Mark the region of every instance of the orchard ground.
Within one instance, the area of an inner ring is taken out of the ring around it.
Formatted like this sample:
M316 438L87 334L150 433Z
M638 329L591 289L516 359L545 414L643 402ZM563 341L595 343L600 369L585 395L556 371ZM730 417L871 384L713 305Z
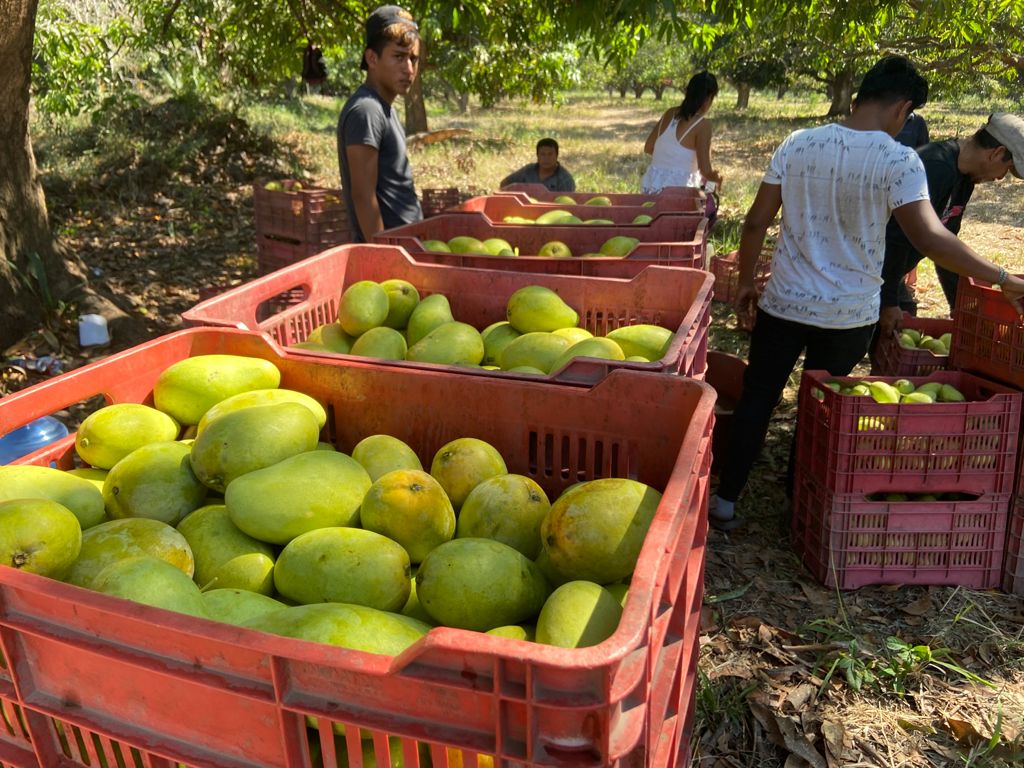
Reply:
M958 588L870 587L842 594L821 586L802 567L788 545L788 510L781 484L794 422L798 374L794 373L739 511L751 522L729 535L712 531L709 539L693 764L709 768L787 766L1003 766L1024 759L1024 609L1020 597ZM150 337L183 327L179 315L209 291L245 282L256 275L251 183L258 178L299 178L328 187L339 184L334 134L340 100L320 97L222 110L188 98L153 102L152 107L63 124L59 132L37 121L33 134L55 233L126 306L145 315ZM429 102L431 129L466 128L468 135L431 144L410 142L417 186L489 191L511 170L533 160L536 139L553 135L561 144L561 159L583 191L636 192L647 160L641 149L650 126L679 96L671 91L664 101L569 93L560 108L508 102L492 110L452 114ZM721 219L712 238L718 253L735 248L740 224L775 146L792 129L824 123L825 98L753 96L747 111L732 110L733 93L723 92L710 115L715 124L714 163L724 174ZM977 188L960 236L981 253L1018 273L1024 271L1024 182L1009 179ZM58 354L73 366L144 339L116 339L110 348L77 349L73 309L53 304L45 327L7 352L11 354ZM922 110L934 139L968 135L985 121L989 106L935 104ZM744 355L747 342L728 307L715 304L710 347ZM920 315L945 316L946 306L928 262L919 273ZM31 383L6 376L2 383L8 389Z

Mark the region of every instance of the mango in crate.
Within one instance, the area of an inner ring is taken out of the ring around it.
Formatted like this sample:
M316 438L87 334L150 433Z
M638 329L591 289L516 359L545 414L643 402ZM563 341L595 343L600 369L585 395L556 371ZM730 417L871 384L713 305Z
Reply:
M130 403L118 403L103 407L88 415L82 422L76 435L75 444L79 456L91 466L108 470L138 447L150 443L176 440L180 431L180 426L172 417L154 408L142 404Z
M469 324L454 321L439 325L409 348L406 357L409 361L434 363L445 365L479 365L484 358L485 346L480 333Z
M640 242L638 238L627 236L619 235L611 237L600 246L599 251L600 255L612 257L626 257Z
M574 327L579 324L579 314L571 307L554 291L543 286L532 285L520 288L509 297L506 307L507 319L513 327L521 333L553 331L561 328Z
M430 252L437 252L450 253L452 252L448 244L444 241L433 239L430 239L422 241L422 245L425 251Z
M498 365L501 353L507 345L522 334L510 325L509 321L503 320L492 324L483 330L481 334L485 350L483 359L481 363L485 365Z
M389 279L379 283L389 298L389 312L382 325L394 329L405 328L413 310L420 300L420 296L415 286L403 279Z
M83 531L107 520L101 490L92 482L51 467L9 465L0 467L0 501L12 499L33 498L49 499L65 506L76 516Z
M192 551L194 560L194 579L201 588L238 589L269 595L273 594L274 551L271 546L244 533L232 522L226 506L221 503L198 508L178 523L177 530L184 536Z
M482 241L472 236L455 236L447 241L447 245L451 253L460 254L487 254L488 250Z
M242 589L230 588L209 589L202 592L203 602L210 619L238 626L243 626L261 616L288 607L283 603L267 595Z
M487 479L476 486L469 494L461 508L455 535L460 538L486 538L500 541L516 549L529 558L534 559L540 550L540 527L550 508L550 503L543 489L532 479L518 474L504 474Z
M631 575L647 532L661 499L661 494L649 486L630 479L604 478L583 483L562 494L553 504L541 527L542 553L557 581L586 580L601 584L619 581Z
M366 606L384 611L400 611L407 601L410 593L410 559L405 549L396 541L370 530L348 527L323 527L301 534L288 543L277 558L274 569L274 582L277 592L285 598L301 604L328 603L348 603Z
M108 516L113 519L140 517L156 519L175 526L186 515L202 506L209 490L195 474L190 463L190 447L179 442L171 441L143 445L118 462L109 472L104 482L103 497Z
M536 642L566 648L574 648L594 646L604 641L614 633L619 624L623 609L618 599L608 590L593 582L578 580L561 585L551 593L540 612L536 627Z
M492 477L507 474L508 470L499 451L485 441L476 438L464 437L451 441L440 448L435 454L431 464L430 473L442 486L456 511L458 511L472 490L482 482Z
M448 299L442 294L436 293L423 298L415 307L410 315L406 330L407 342L409 346L413 346L435 328L443 324L455 321Z
M210 618L198 587L187 575L173 565L161 559L150 557L137 557L117 561L104 568L95 578L90 588L96 591L140 603L202 618Z
M362 280L354 283L344 290L339 300L337 322L346 333L355 338L369 330L385 323L390 311L390 303L387 292L376 282L369 280Z
M415 470L423 470L422 464L416 453L404 442L390 435L379 434L369 436L360 441L352 450L351 456L362 465L369 475L371 482L375 482L384 474L398 469Z
M568 245L561 241L553 240L555 241L549 241L541 245L536 256L548 258L570 258L574 255Z
M360 512L360 522L362 527L393 539L404 547L413 563L420 563L433 548L453 538L456 530L456 516L450 500L439 482L429 474L420 470L400 470L387 473L375 481L363 499Z
M417 572L416 587L420 603L430 616L442 625L479 631L530 620L537 615L547 597L549 588L546 579L535 563L513 548L491 539L457 538L438 546L429 553Z
M213 354L186 358L171 365L160 374L154 386L154 404L157 409L166 413L184 425L196 425L209 408L222 400L241 392L257 389L277 388L280 383L280 372L274 364L264 359L234 355Z
M532 332L523 334L506 345L499 356L499 365L502 370L510 371L519 368L528 367L544 374L550 373L554 364L572 344L565 337L546 332Z
M65 506L49 499L14 499L0 502L0 565L58 579L64 576L78 557L81 549L82 531L77 517Z
M100 572L113 563L137 557L154 557L170 563L191 578L194 572L194 557L186 539L175 528L158 520L146 518L129 518L102 523L83 532L81 550L65 579L68 583L90 588Z
M292 402L305 406L315 417L320 429L326 424L327 415L325 410L321 404L307 394L289 389L259 389L233 395L218 403L208 410L196 426L195 435L201 434L212 420L224 414L255 406L278 404L282 402Z
M391 327L381 326L367 331L356 339L350 350L350 354L357 356L386 360L405 360L408 353L408 348L405 337L397 330Z
M598 337L583 340L574 344L552 363L550 371L554 372L558 371L577 357L590 357L615 361L620 361L625 359L622 349L613 340L603 337Z
M641 356L649 360L660 360L666 355L674 337L674 332L660 326L651 324L637 324L618 327L608 332L605 336L618 344L625 356Z

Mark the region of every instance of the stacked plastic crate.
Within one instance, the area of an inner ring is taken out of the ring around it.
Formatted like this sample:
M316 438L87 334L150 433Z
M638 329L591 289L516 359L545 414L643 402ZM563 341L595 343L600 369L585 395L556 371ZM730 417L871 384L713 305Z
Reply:
M960 279L954 315L954 326L950 356L951 366L972 371L1020 390L1024 388L1024 320L998 290L972 279ZM1024 451L1022 451L1018 471L1018 483L1012 503L1007 540L1003 587L1006 591L1024 596L1024 479Z
M949 361L949 354L937 354L925 348L904 346L900 339L895 337L880 337L874 352L872 362L872 374L882 376L924 376L931 372L947 369ZM953 320L948 318L920 318L903 313L902 328L915 330L922 336L926 335L938 339L944 334L953 332Z
M851 377L835 379L822 371L805 371L800 385L793 495L792 537L797 551L811 572L829 586L851 589L870 584L961 585L980 589L1000 586L1008 509L1016 478L1022 395L1014 389L962 371L942 371L909 380L916 388L928 381L951 385L963 395L963 402L905 403L876 402L871 396L841 393L837 388L862 381ZM896 386L897 378L870 377Z
M292 180L275 183L258 182L253 187L254 215L257 238L257 255L260 274L265 274L320 252L334 245L352 242L351 230L341 190L315 187L300 184Z

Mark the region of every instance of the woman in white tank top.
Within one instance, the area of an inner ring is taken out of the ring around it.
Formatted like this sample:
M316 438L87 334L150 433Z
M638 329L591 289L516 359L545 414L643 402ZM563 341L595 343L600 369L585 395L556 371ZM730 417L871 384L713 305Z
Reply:
M651 131L644 146L645 153L652 155L652 161L644 175L641 186L643 193L654 194L669 186L702 187L702 181L712 181L721 187L722 177L711 165L710 147L712 134L712 125L705 117L718 91L717 79L706 71L693 76L687 85L681 106L667 110Z

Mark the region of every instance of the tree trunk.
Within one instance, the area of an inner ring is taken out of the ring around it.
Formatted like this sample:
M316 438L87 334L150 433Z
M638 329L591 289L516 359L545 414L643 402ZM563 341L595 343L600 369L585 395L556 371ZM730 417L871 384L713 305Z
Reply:
M746 109L749 105L749 100L751 89L750 83L736 83L737 94L736 109Z
M831 99L832 99L828 114L829 117L846 116L851 112L855 73L852 68L846 68L834 74L830 83Z
M640 99L647 87L641 84L635 83L632 86L632 90L634 95L636 99Z
M457 108L459 114L465 114L468 110L470 99L470 93L468 92L459 92L457 95Z
M777 100L782 100L785 96L788 90L788 84L784 83L777 86L776 96Z
M55 246L50 229L45 199L34 158L29 130L31 60L38 0L0 0L0 70L4 75L0 80L0 348L6 348L31 331L55 319L58 301L80 301L79 308L105 315L113 333L124 330L134 337L143 326L140 318L130 318L111 302L88 289L84 264L76 257Z
M627 91L627 87L621 84L618 88L620 98L624 99Z
M410 136L428 131L428 123L423 92L423 70L427 56L426 42L420 40L420 68L408 93L404 96L405 112L405 127L406 135Z
M664 92L666 89L666 84L658 84L654 86L653 85L653 89L656 101L662 101Z

